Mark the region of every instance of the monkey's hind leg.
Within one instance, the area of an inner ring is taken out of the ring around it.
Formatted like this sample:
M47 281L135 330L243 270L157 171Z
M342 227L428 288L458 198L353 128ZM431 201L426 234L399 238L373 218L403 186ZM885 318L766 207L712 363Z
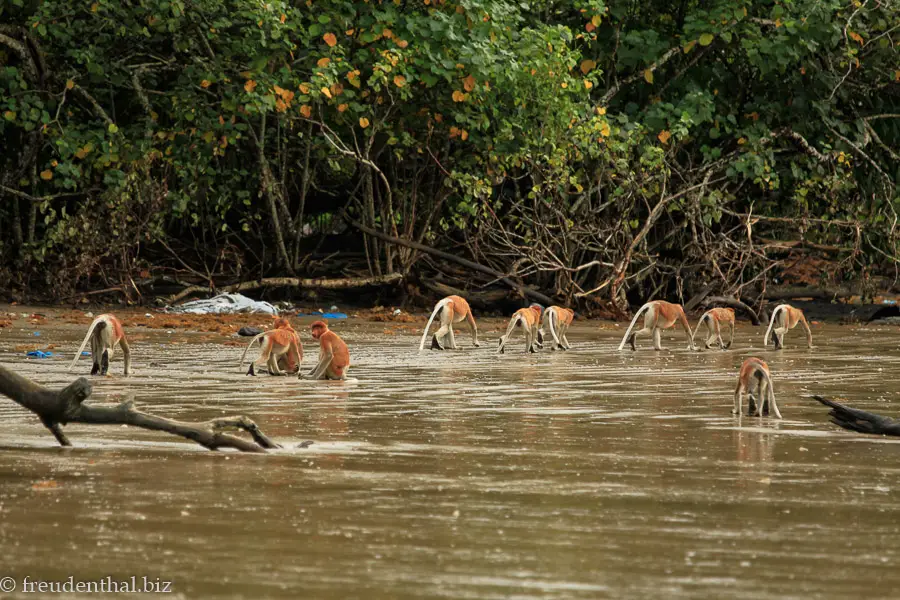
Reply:
M654 346L655 350L659 351L666 350L661 345L661 329L657 327L653 329L653 336Z
M91 357L93 365L92 366L91 375L97 375L101 369L101 365L100 363L102 351L99 336L95 331L91 338Z

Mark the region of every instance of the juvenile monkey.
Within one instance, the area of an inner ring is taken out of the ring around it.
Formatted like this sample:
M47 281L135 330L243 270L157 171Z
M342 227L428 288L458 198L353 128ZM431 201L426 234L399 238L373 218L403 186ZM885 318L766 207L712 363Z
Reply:
M708 332L708 336L704 344L705 348L709 349L712 343L717 341L722 350L729 349L734 340L735 324L735 311L731 308L713 308L704 313L698 322L694 331L691 336L692 343L701 325L705 323ZM721 333L721 326L726 323L730 328L730 338L728 344L724 344Z
M124 358L124 375L130 375L130 349L125 336L123 327L120 321L112 314L102 314L92 322L82 343L68 369L70 370L76 364L89 339L91 343L91 350L93 363L91 375L101 374L106 376L109 366L109 362L117 345L121 346Z
M348 347L345 343L337 334L330 330L324 321L317 321L311 324L311 332L314 338L320 342L319 358L316 367L305 376L300 374L300 378L341 380L346 379L346 372L350 365L350 359Z
M680 324L689 340L688 349L695 350L688 321L681 305L658 300L646 303L638 310L617 350L623 350L627 342L636 351L634 340L639 335L652 333L655 350L664 350L661 346L661 330L673 327L676 322ZM640 315L645 312L644 327L632 335L631 332Z
M764 338L764 346L767 346L771 335L771 339L777 349L783 349L784 334L795 327L798 323L802 324L806 332L808 347L812 349L812 337L809 325L802 311L787 304L781 304L774 309L771 316L770 323Z
M271 375L283 375L282 366L290 374L298 372L303 355L303 351L299 336L286 319L278 317L274 322L274 329L262 333L256 336L249 342L242 355L239 368L242 368L243 362L248 351L256 341L260 341L261 351L260 356L250 364L247 375L256 375L254 367L257 366L266 368Z
M541 305L533 303L529 307L517 310L511 318L507 329L505 335L501 336L499 342L499 353L503 353L507 342L516 327L520 327L524 330L526 344L525 348L525 352L535 352L535 347L538 343L538 333L541 319L542 309Z
M570 309L557 306L551 306L544 311L544 316L543 321L547 323L550 331L551 337L553 341L551 349L555 350L559 348L566 350L570 349L570 345L566 337L567 331L574 318L574 312ZM538 341L543 343L543 326L538 332Z
M742 397L744 393L748 393L748 416L768 414L770 409L779 420L783 418L776 404L771 377L767 364L759 358L752 357L744 360L739 373L739 380L735 392L733 414L740 414ZM756 391L756 399L753 395L754 386Z
M467 301L459 296L452 295L444 298L437 303L426 325L420 344L419 350L422 351L432 322L440 311L440 327L432 338L431 348L445 350L442 340L449 335L449 348L457 349L452 325L466 319L473 336L473 346L480 347L477 337L477 329L475 321Z

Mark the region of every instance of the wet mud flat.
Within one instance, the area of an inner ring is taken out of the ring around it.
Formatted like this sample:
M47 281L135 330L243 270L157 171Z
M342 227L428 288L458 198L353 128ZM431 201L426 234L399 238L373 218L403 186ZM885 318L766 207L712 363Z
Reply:
M286 448L264 456L212 453L174 437L122 427L67 426L74 449L60 449L33 416L0 398L0 541L5 549L0 576L48 580L150 577L169 581L180 597L441 598L511 598L686 597L796 598L893 597L900 583L900 441L843 432L828 422L826 408L804 397L811 392L844 399L853 406L900 417L900 328L827 325L813 327L815 350L806 350L803 333L789 332L783 352L762 348L763 329L740 323L732 350L690 353L681 334L664 334L665 352L653 352L649 340L638 340L638 353L615 351L625 326L578 321L569 332L573 350L523 355L521 338L514 338L503 356L495 354L501 320L479 321L482 347L474 350L465 327L456 335L461 351L417 353L419 324L369 323L351 320L331 323L352 348L351 382L308 382L292 378L246 377L236 368L242 349L221 332L133 328L134 375L123 379L121 355L111 362L111 377L94 379L93 402L133 400L144 410L189 421L245 413ZM48 386L61 387L91 368L85 357L71 373L65 370L85 330L79 323L41 323L41 343L55 343L55 358L30 360L18 346L35 343L32 324L18 321L0 331L0 362ZM762 356L772 369L782 421L730 415L738 365L749 355ZM297 320L305 348L304 369L313 366L315 353L306 318Z

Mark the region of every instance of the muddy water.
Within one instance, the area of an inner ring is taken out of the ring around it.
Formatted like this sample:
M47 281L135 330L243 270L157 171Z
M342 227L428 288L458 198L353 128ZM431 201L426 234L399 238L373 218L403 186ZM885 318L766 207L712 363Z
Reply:
M204 334L152 332L135 342L135 375L125 380L117 357L110 378L95 379L94 401L135 400L142 408L189 421L243 412L288 448L266 456L211 453L169 436L119 427L68 426L75 449L60 450L32 416L0 398L0 576L48 580L146 577L168 581L181 597L438 598L511 598L685 597L798 598L892 597L900 584L900 441L846 433L827 422L825 408L803 397L812 392L844 397L855 406L900 416L900 329L829 326L815 327L816 350L806 351L802 334L790 332L786 351L762 350L762 330L742 325L733 350L688 353L680 336L664 336L668 351L656 353L644 342L637 353L615 351L622 329L589 323L571 329L572 352L522 356L520 341L498 359L491 325L483 324L484 346L473 350L466 331L457 336L463 351L416 353L412 334L383 335L383 324L343 323L336 326L351 346L354 382L320 383L268 377L246 378L236 370L240 349L221 345ZM739 363L752 352L769 360L784 421L730 416L731 396ZM59 387L72 380L63 359L27 360L12 348L31 332L13 327L0 336L0 361L43 383ZM82 328L42 329L42 340L52 339L71 358ZM316 442L307 449L291 448L306 439ZM305 334L308 367L314 349Z

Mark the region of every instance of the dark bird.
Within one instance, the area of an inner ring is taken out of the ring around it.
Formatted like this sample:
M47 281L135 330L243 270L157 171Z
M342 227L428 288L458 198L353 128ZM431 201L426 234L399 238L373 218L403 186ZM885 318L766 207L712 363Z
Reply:
M862 433L900 436L900 420L882 416L858 409L851 408L818 395L812 395L813 398L832 409L829 413L832 422L845 429Z

